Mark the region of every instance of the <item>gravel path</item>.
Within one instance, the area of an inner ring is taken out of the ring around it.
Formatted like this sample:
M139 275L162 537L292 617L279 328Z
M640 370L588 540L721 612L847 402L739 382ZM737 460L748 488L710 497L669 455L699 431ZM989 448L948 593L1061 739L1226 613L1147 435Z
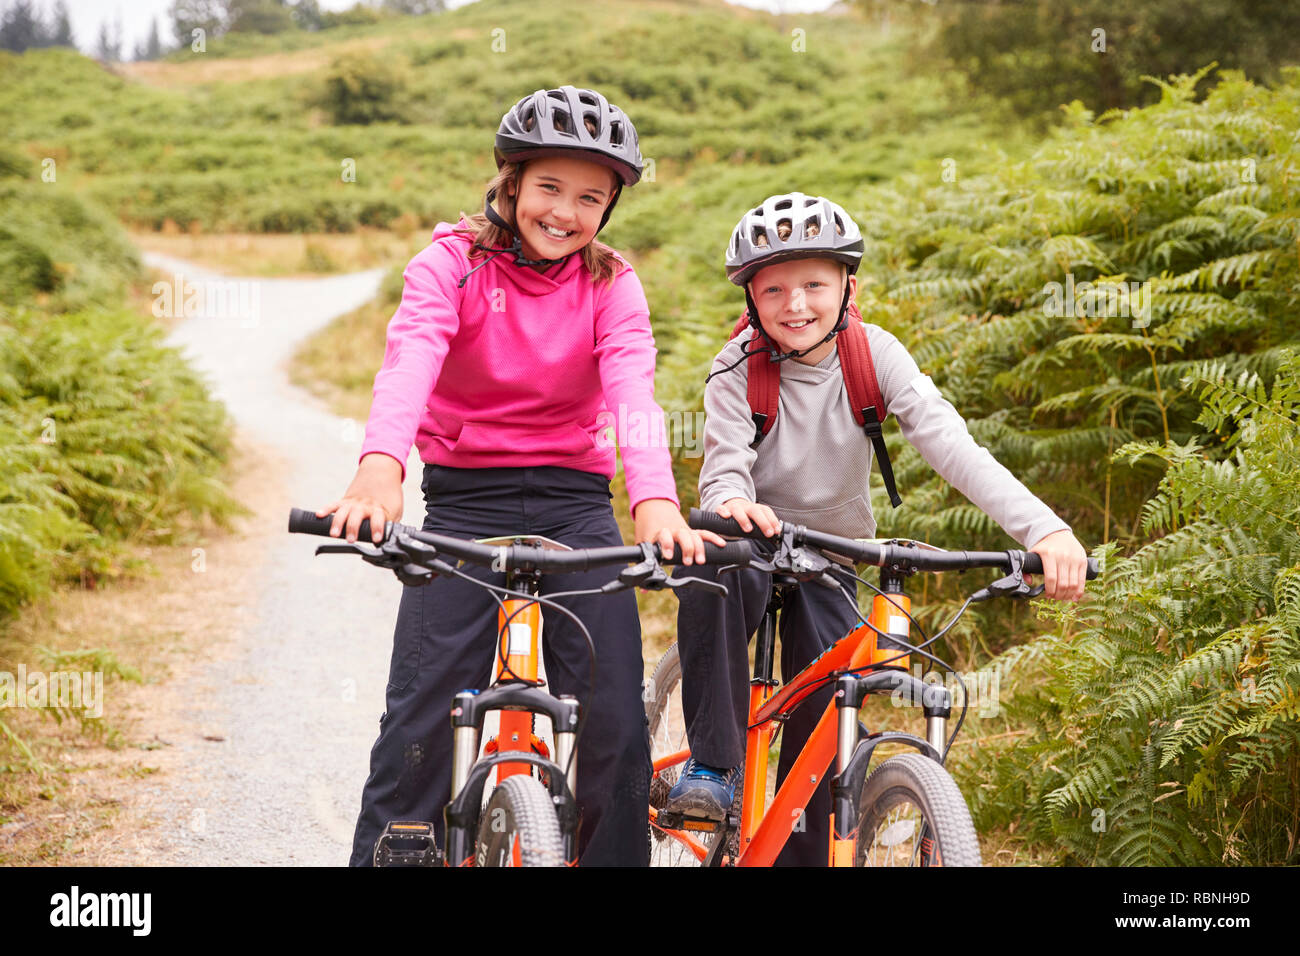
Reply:
M354 472L364 424L340 419L315 398L288 384L283 366L297 343L336 317L362 305L376 294L383 269L319 279L240 280L260 308L255 320L194 316L177 325L168 340L183 349L237 422L241 434L283 459L276 480L283 496L257 508L265 530L248 550L247 623L237 631L233 646L193 670L176 689L190 722L209 731L170 741L185 772L161 775L142 787L143 812L189 812L143 862L190 865L238 864L343 865L347 860L370 748L378 729L400 584L390 575L350 557L314 557L315 539L285 533L289 507L317 508L340 496ZM147 263L189 281L232 281L187 262L149 253ZM418 455L408 463L404 520L417 523L423 512Z

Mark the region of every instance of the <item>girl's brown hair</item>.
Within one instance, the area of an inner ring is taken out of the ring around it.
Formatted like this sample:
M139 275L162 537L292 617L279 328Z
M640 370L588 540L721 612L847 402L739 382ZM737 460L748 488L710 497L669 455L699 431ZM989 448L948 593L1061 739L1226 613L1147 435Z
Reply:
M467 217L462 211L461 216L468 221L468 227L457 230L474 234L474 244L469 254L470 259L485 257L492 250L510 246L514 239L512 234L490 222L482 212ZM504 220L514 224L515 200L506 186L512 186L516 194L520 185L524 164L506 161L488 185L486 195L494 195L494 206ZM578 251L584 265L595 281L612 282L621 267L612 248L594 239Z

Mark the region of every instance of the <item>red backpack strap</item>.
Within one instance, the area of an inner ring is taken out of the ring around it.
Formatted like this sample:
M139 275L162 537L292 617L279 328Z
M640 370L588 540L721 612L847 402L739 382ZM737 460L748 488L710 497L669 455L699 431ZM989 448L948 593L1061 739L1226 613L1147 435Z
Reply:
M767 352L763 351L750 356L747 362L747 398L756 432L750 447L757 447L775 424L779 402L780 372L779 364L771 362ZM734 339L750 326L748 312L744 312L734 327L730 338Z
M883 435L882 425L887 413L876 375L866 332L856 303L849 302L846 327L836 338L842 373L854 418L871 442L891 504L896 508L901 504Z

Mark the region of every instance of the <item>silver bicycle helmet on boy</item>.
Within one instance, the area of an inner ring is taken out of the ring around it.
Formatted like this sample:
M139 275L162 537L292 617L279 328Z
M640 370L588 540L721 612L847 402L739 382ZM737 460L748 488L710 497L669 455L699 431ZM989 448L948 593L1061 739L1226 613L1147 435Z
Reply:
M495 149L498 168L507 160L517 161L574 151L580 153L580 157L612 169L626 186L634 185L641 177L642 163L636 130L624 112L593 90L564 86L557 89L539 90L519 100L502 118L495 140Z
M756 272L769 265L790 259L816 257L830 258L845 263L850 275L856 272L863 254L864 242L858 226L842 207L827 199L794 192L772 196L745 214L733 231L726 254L726 270L730 282L743 287Z

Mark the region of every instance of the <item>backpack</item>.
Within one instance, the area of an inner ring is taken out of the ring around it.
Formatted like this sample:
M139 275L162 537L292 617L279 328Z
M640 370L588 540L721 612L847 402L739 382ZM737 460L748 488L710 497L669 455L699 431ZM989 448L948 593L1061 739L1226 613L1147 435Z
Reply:
M847 326L835 337L842 371L854 418L872 444L887 494L894 508L901 505L884 439L882 425L887 414L875 372L866 332L857 303L849 302L847 310ZM765 351L749 356L747 395L756 434L750 446L756 448L775 424L779 406L780 364L772 362ZM750 326L749 314L744 312L729 337L734 339Z

